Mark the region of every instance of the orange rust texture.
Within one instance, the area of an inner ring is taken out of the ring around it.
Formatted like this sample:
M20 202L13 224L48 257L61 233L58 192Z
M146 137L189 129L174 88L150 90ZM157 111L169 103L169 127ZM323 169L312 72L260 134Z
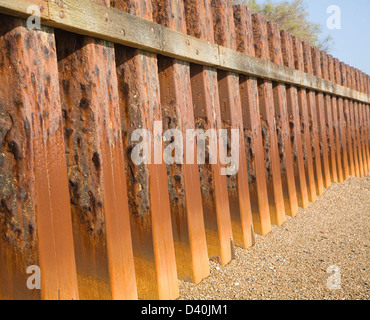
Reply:
M206 145L206 164L199 166L200 171L201 189L207 242L208 254L210 258L219 259L222 264L226 264L232 260L233 242L232 227L230 215L226 176L221 175L221 165L217 157L217 164L209 164L209 142ZM217 77L217 72L214 68L191 64L191 84L194 109L195 125L196 129L204 129L202 130L214 129L218 130L222 128ZM204 40L213 41L213 33L212 10L210 5L210 1L193 0L184 1L187 30L188 34L196 36Z
M344 98L338 97L337 101L337 105L339 117L339 131L338 129L339 134L341 159L342 167L343 179L346 180L349 178L349 168L347 148L348 148L347 141L347 126L345 118L344 107ZM342 79L342 75L340 69L340 63L338 59L334 59L335 82L340 85L343 85Z
M369 129L368 126L366 112L370 105L362 104L361 110L363 126L363 151L364 157L365 175L367 175L370 171L370 167L369 148L369 144L367 130ZM368 94L367 90L366 81L366 74L360 72L361 90L361 92L366 93Z
M59 66L60 87L63 113L70 192L79 289L81 299L133 299L137 298L131 239L125 172L125 164L122 152L122 143L114 48L111 43L58 30L56 34ZM105 1L95 1L103 4L110 5Z
M288 114L290 107L288 104L288 97L291 93L291 88L286 86L286 85L273 82L273 91L275 111L275 117L280 163L282 184L284 199L286 213L291 216L295 216L298 212L298 206L297 189L295 184L294 169L294 161L293 154L294 146L291 142L291 131L288 124ZM280 35L279 27L276 23L270 22L267 25L269 48L269 52L270 60L276 64L283 65L283 58ZM303 165L303 157L301 152L302 160ZM284 218L282 222L286 221L284 216ZM280 224L273 221L274 224Z
M266 180L265 175L264 154L259 105L257 79L249 76L239 75L239 89L241 100L241 104L244 134L245 154L247 164L247 168L250 197L253 223L255 232L264 235L271 231L271 222L268 201ZM236 42L237 50L252 56L255 55L253 40L252 18L250 10L246 6L239 5L233 7L234 11L234 19L236 34Z
M299 206L303 208L308 208L308 198L307 181L305 169L307 166L307 158L305 150L303 127L301 121L298 92L297 88L293 86L286 86L287 90L287 109L289 125L291 146L293 152L295 179L296 177L296 185L298 201ZM290 46L290 59L293 67L294 64L292 48ZM281 42L279 32L278 32L277 41L281 49ZM279 52L281 52L280 48Z
M365 133L366 137L366 147L367 151L368 167L368 173L370 173L370 105L365 105L364 112L364 114L366 126L365 125L366 131ZM369 92L366 93L369 94Z
M364 150L366 166L367 170L365 171L365 175L367 175L370 171L370 167L369 148L369 144L367 132L368 128L368 125L366 117L366 111L369 107L369 105L363 104L362 105L363 126L364 144ZM362 92L368 94L366 84L366 74L365 74L361 72L361 76Z
M309 124L310 129L311 133L311 138L313 149L313 157L315 169L314 171L315 175L316 190L318 195L322 195L324 191L324 179L323 172L322 153L320 143L320 138L319 134L320 130L319 124L318 117L315 93L313 90L306 90L308 110ZM313 74L312 58L311 51L311 45L307 42L302 42L303 50L304 67L304 71L309 74Z
M313 126L313 122L309 114L308 95L306 89L300 88L297 89L300 118L301 123L302 141L304 157L305 171L307 182L309 199L313 204L317 199L317 193L314 168L314 153ZM304 72L304 63L303 46L301 40L295 36L294 38L287 32L281 31L283 46L283 55L286 61L285 65L287 66Z
M58 73L54 34L52 29L47 28L37 31L29 31L24 20L0 15L0 47L3 53L0 58L0 76L2 83L0 90L0 235L0 299L78 299L77 279L74 253L64 146L62 119L59 94ZM29 265L38 265L41 270L41 291L31 291L26 286L27 277L26 270Z
M297 167L297 174L299 174L298 169L298 163L297 158L298 152L292 153L298 150L296 142L294 129L289 123L293 121L293 116L299 116L298 104L294 107L290 100L288 97L292 95L295 88L281 84L273 83L273 87L275 111L275 116L279 150L282 181L286 213L291 216L295 216L298 212L298 198L303 198L301 193L297 198L297 191L301 190L300 185L296 188L295 170ZM269 47L270 57L271 61L280 65L284 65L280 33L278 25L269 21L268 25ZM303 155L300 151L301 163L303 166ZM298 182L299 180L299 175L296 176ZM292 112L294 108L296 112ZM307 189L305 189L307 195Z
M137 298L130 231L128 205L122 143L114 49L113 45L107 42L64 32L59 30L56 34L59 65L60 87L64 122L68 170L78 277L80 295L80 299L133 299Z
M131 157L131 152L136 143L131 141L132 132L137 129L147 129L153 138L152 145L161 143L162 137L153 137L154 127L154 121L162 121L162 114L160 100L160 91L158 75L157 56L154 54L116 44L116 57L122 126L122 132L124 144L124 153L126 157L128 181L127 180L136 276L137 280L139 299L175 299L179 296L174 245L172 231L170 205L167 179L166 164L154 164L154 149L151 150L151 164L142 164L138 166L133 163ZM139 1L115 1L114 6L116 8L152 21L152 3L148 0Z
M198 283L209 275L209 265L203 213L199 171L196 160L193 165L187 164L183 165L179 164L167 165L167 171L173 232L178 278ZM160 92L163 122L163 132L169 129L176 129L182 131L184 151L183 163L186 163L186 130L195 128L190 77L190 67L189 63L166 57L159 56L158 61ZM186 26L183 3L172 0L153 0L153 19L158 23L176 30L186 33ZM193 152L196 154L196 145Z
M357 134L357 145L358 149L359 165L359 169L360 177L364 177L364 161L363 157L362 140L363 140L362 135L362 119L360 111L361 105L361 103L357 102L356 103L356 114ZM354 90L360 91L360 85L359 70L353 68L353 71L355 82Z
M280 161L277 137L276 129L274 103L273 88L271 81L258 79L258 88L263 141L264 145L265 157L266 176L268 193L268 197L271 220L273 223L279 221L285 214L284 201L282 187ZM256 54L257 57L266 60L270 60L269 50L267 28L267 24L265 18L259 14L252 14L254 42Z
M350 113L351 121L352 141L354 165L354 171L353 175L359 177L360 175L359 160L358 155L357 134L357 125L358 125L356 121L356 102L352 100L350 100ZM356 88L355 87L355 80L353 72L353 68L348 65L346 65L347 70L348 86L352 89Z
M335 150L332 151L336 160L337 172L337 181L342 184L344 180L343 174L343 170L341 158L342 149L340 139L340 125L339 121L338 100L335 96L331 96L332 106L332 119L333 137L335 145ZM335 82L336 78L335 77L335 70L334 59L332 55L327 55L328 65L328 77L329 81Z
M350 100L348 99L344 99L344 116L346 124L346 132L347 152L349 164L349 175L355 176L355 170L353 154L352 139L352 125L350 113ZM342 85L345 86L349 86L349 82L350 80L348 76L347 75L347 67L342 61L340 64L340 68L342 79Z
M320 92L316 92L316 100L317 118L319 125L320 140L321 158L323 166L322 167L323 171L324 185L327 189L331 184L331 174L330 176L331 169L329 161L329 157L328 144L329 136L327 131L326 120L326 109L324 101L324 94ZM311 50L312 57L313 75L322 78L320 50L316 47L312 47Z
M220 103L222 127L228 130L228 154L231 149L230 142L231 129L235 129L239 130L239 136L238 145L233 147L239 148L239 157L238 161L239 165L238 171L236 175L227 176L228 191L231 219L235 244L244 248L248 248L254 245L254 234L248 182L247 163L246 164L244 134L241 104L239 89L239 77L236 73L218 70L218 84ZM232 49L236 49L235 27L234 22L233 10L230 0L212 1L212 7L214 26L215 43Z
M332 116L333 112L332 97L328 94L324 94L325 123L326 127L327 138L328 152L330 173L331 181L334 182L338 182L338 178L336 160L336 155L335 151L336 147L334 140L333 129L333 118ZM321 71L321 75L325 80L329 80L328 57L326 53L320 50Z
M361 120L361 129L362 145L363 165L363 171L365 177L368 174L369 170L368 171L367 151L366 146L365 121L364 117L363 110L365 106L362 102L358 105L360 106L359 111L360 116ZM363 78L363 74L362 72L358 70L359 87L359 91L361 92L365 92Z

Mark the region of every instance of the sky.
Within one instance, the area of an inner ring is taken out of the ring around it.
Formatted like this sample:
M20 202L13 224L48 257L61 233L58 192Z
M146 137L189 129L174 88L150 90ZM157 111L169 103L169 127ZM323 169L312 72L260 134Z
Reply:
M323 35L331 35L334 41L333 49L329 53L340 60L370 75L370 0L303 0L306 4L309 14L309 20L322 26ZM327 21L331 14L327 13L327 8L332 5L337 5L341 10L341 29L337 30L331 30L327 28ZM281 2L285 0L273 0L273 2Z

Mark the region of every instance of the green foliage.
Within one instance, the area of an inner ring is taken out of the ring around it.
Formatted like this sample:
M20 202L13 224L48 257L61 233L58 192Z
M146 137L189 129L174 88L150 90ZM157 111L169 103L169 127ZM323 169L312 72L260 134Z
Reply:
M311 45L319 47L321 50L330 51L332 47L333 41L330 36L323 38L320 37L323 28L318 24L313 23L308 20L308 14L306 6L303 0L295 0L291 2L287 1L283 1L279 3L274 3L270 0L261 1L255 0L246 0L237 2L248 5L247 6L251 9L252 13L260 13L264 15L267 21L272 21L279 24L280 28L288 31L302 40L309 42Z

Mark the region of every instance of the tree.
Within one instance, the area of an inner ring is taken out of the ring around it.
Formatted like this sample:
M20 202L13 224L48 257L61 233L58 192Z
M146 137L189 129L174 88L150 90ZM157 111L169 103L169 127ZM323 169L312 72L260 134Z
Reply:
M251 9L252 13L258 13L263 14L268 22L271 21L275 22L280 25L280 29L289 31L293 35L298 36L301 40L309 42L312 46L316 46L325 51L330 51L333 46L333 40L331 36L323 37L321 36L322 32L322 27L318 24L313 23L308 20L308 14L306 6L303 0L295 0L291 2L287 1L283 1L278 3L274 3L270 0L261 1L253 0L234 0L235 4L245 4Z

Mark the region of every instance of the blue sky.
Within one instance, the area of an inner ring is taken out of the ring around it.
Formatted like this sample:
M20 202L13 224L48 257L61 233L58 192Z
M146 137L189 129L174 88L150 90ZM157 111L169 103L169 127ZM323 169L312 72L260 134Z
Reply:
M331 35L334 41L334 45L331 54L344 62L365 72L370 76L370 0L304 0L307 6L308 11L310 15L308 20L322 25L323 35ZM331 15L327 13L327 8L331 5L338 5L341 9L341 30L331 30L327 28L327 19ZM273 2L281 2L284 0L273 0Z

